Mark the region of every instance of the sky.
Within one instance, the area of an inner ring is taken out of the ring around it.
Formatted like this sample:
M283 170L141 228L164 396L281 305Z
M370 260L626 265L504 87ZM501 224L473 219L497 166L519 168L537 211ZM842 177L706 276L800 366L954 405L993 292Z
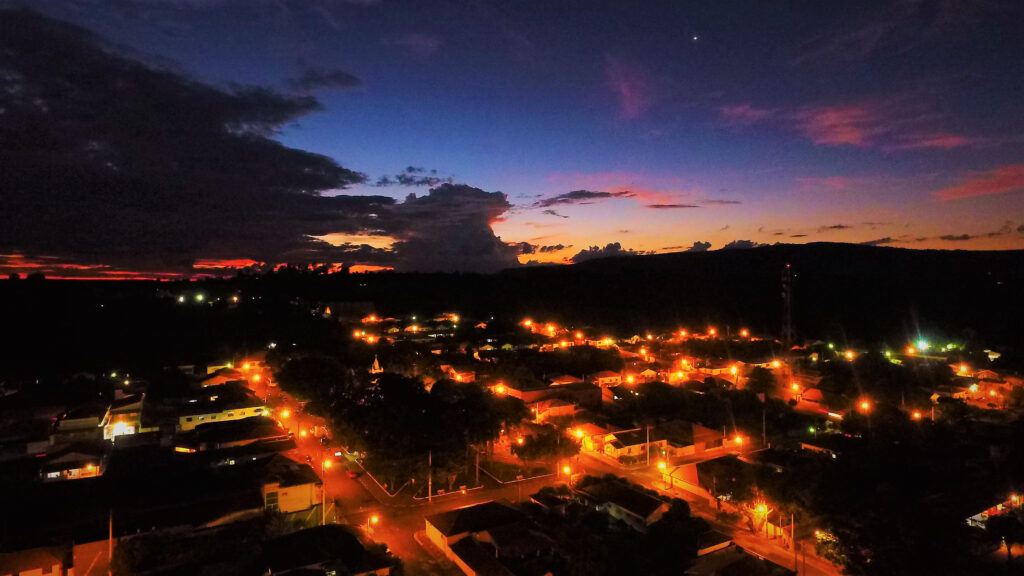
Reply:
M833 241L913 248L1024 249L1024 6L1011 0L694 2L293 0L48 0L34 3L2 2L0 76L9 87L0 97L0 125L0 166L18 175L0 186L11 201L0 218L0 270L70 276L135 277L229 272L232 266L309 261L343 263L365 269L490 271L532 262L568 263L604 255L752 247L761 244Z

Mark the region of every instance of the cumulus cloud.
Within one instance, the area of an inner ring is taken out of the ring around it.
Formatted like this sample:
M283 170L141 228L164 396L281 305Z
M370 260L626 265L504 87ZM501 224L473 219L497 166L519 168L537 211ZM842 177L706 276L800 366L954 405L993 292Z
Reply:
M958 234L960 235L947 234L939 237L939 239L947 241L965 241L970 240L977 237L967 234Z
M875 246L891 244L898 241L890 237L885 237L877 239L863 242L859 244L869 246Z
M292 80L290 83L292 87L305 92L313 90L326 88L343 90L355 88L361 86L361 80L350 73L340 70L310 69L297 78Z
M689 252L705 252L710 249L712 245L710 242L702 241L696 241L684 251Z
M832 225L824 225L818 228L818 231L821 232L833 230L846 230L852 228L852 226L843 224L836 224Z
M634 196L633 192L626 190L613 192L582 190L572 191L541 200L534 205L537 207L548 208L548 207L561 205L584 204L599 200L611 198L629 198ZM543 213L548 213L558 216L552 211L550 212L546 211Z
M650 252L637 251L630 249L623 249L620 243L616 242L607 244L605 247L593 246L582 250L570 258L570 262L577 263L598 258L617 256L629 256L647 254Z
M735 240L728 243L720 249L722 250L737 249L747 249L762 246L762 244L749 240Z
M0 11L0 65L8 89L0 91L0 198L0 254L16 254L35 262L43 255L96 270L123 270L189 274L199 262L260 262L272 263L337 262L392 265L399 269L492 270L515 264L516 249L495 236L489 224L511 207L503 194L443 183L421 197L411 196L401 203L387 196L356 196L336 194L366 178L322 155L286 147L270 138L283 126L320 108L311 96L290 96L259 88L217 89L173 73L136 62L100 44L99 40L84 30L27 11ZM395 241L390 250L350 243L335 246L321 238L331 234L391 236Z

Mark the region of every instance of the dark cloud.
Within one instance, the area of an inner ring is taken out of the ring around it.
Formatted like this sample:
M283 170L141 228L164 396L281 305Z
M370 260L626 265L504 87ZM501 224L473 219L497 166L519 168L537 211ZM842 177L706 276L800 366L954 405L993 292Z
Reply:
M592 246L579 252L569 259L574 263L578 263L592 259L616 256L629 256L647 254L650 252L637 251L630 249L623 249L620 243L617 242L608 244L604 247Z
M644 207L652 209L680 209L697 208L701 207L697 205L687 204L649 204Z
M440 177L436 168L429 171L421 167L408 166L404 171L392 176L381 176L374 182L374 186L381 187L395 186L420 187L426 186L433 187L444 183L453 184L453 177Z
M356 88L362 84L360 79L347 72L340 70L311 69L302 74L299 78L293 80L289 83L293 88L305 92L320 89L331 89L344 90Z
M718 230L720 231L724 231L730 228L730 226L729 225L725 225Z
M859 243L862 245L873 246L885 245L890 244L897 242L894 238L887 237L877 239L863 242Z
M553 209L547 209L542 211L542 214L549 215L565 219L569 218L569 216L563 215L557 212Z
M852 226L843 224L837 224L833 225L824 225L818 228L818 231L821 232L832 230L844 230L852 228Z
M550 245L542 246L538 249L540 253L548 253L560 251L564 249L571 248L571 245L565 246L567 245L558 244L554 245Z
M517 249L519 255L527 255L536 253L538 249L538 246L527 242L521 242L512 245Z
M547 208L552 206L588 203L587 201L611 198L627 197L633 197L634 193L627 191L613 192L582 190L575 190L539 201L535 206Z
M679 250L684 248L684 246L665 246L667 247L662 247L661 250Z
M710 242L702 241L695 241L692 246L691 246L684 251L689 252L705 252L709 250L712 245Z
M737 205L743 203L737 200L715 199L708 199L706 200L702 200L701 203L707 205Z
M1016 231L1019 233L1024 233L1024 225L1021 225L1017 227Z
M966 234L954 235L950 234L940 236L939 239L947 241L965 241L970 240L977 237L970 235Z
M427 196L409 195L404 202L381 212L382 232L399 238L393 246L396 269L415 271L455 271L491 272L516 265L517 246L506 244L495 236L490 224L512 207L503 193L486 191L466 185L446 183L430 190Z
M511 207L504 194L444 183L419 198L412 194L402 204L386 196L325 195L364 181L365 177L321 155L289 148L269 138L289 122L321 108L313 97L284 95L260 88L217 89L173 73L128 59L79 28L23 11L0 10L0 65L6 84L0 95L0 187L0 253L32 258L47 254L77 266L190 274L196 261L289 263L336 262L394 265L397 269L490 271L516 264L516 248L496 238L489 224ZM334 246L318 238L332 233L389 235L396 240L391 251L353 244Z
M778 236L784 235L786 233L782 232L774 232L773 235Z
M632 233L632 230L626 229L621 229L617 231L617 232L621 234L628 234Z
M806 234L794 234L789 237L793 238L803 238L809 236Z
M746 249L758 247L763 245L756 242L748 240L735 240L722 247L722 250L737 249Z

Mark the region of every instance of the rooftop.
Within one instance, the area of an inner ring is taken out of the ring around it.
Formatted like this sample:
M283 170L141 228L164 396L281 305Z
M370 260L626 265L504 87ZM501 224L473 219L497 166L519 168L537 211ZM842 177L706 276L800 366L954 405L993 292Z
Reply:
M426 521L435 527L446 537L464 533L475 533L496 528L521 521L525 519L525 515L517 509L501 502L491 501L471 506L457 509L427 517Z

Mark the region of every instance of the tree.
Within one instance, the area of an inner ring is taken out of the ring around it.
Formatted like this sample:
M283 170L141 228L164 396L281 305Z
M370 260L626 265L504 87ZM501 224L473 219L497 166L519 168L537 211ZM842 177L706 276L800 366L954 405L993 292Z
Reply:
M771 371L759 366L753 368L750 373L746 385L746 389L756 394L772 395L776 392L777 384L775 378Z
M986 522L986 530L995 536L998 537L1006 548L1008 564L1012 561L1012 553L1011 549L1012 545L1024 543L1024 524L1017 513L1012 512L990 517Z
M538 434L526 436L522 444L514 444L511 449L513 455L517 456L523 462L553 458L566 458L574 456L579 453L579 445L575 442L565 438L556 430L549 430Z

